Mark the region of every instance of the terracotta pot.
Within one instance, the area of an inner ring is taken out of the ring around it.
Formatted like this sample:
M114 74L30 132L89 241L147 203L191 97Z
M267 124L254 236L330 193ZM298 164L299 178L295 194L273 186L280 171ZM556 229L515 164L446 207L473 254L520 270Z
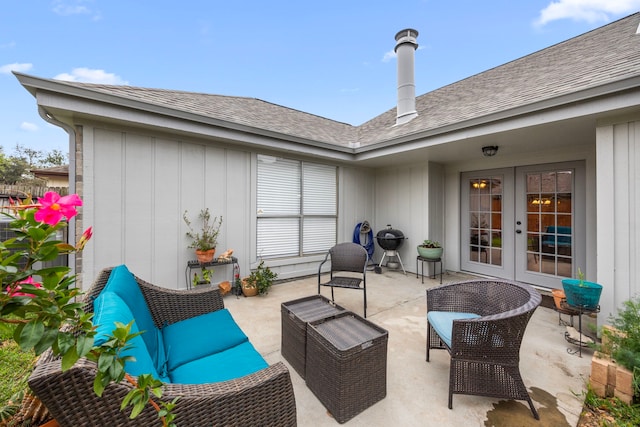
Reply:
M562 309L561 302L566 299L566 298L564 290L560 289L554 289L553 288L552 293L556 308L561 309Z
M218 287L221 295L224 295L230 292L231 290L231 283L228 281L224 281L220 283L219 283Z
M215 248L205 251L197 250L195 251L196 255L197 258L200 263L207 263L212 261L214 257L215 252Z

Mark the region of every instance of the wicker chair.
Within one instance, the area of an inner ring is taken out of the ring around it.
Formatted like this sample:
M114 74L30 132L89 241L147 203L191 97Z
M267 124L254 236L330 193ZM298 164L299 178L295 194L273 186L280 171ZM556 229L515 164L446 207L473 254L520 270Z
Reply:
M531 287L527 285L497 280L474 280L443 285L435 288L427 289L427 312L447 312L472 313L478 317L453 320L450 330L450 346L438 334L431 323L427 322L426 360L429 361L429 353L432 348L448 350L451 357L448 407L452 409L453 394L479 395L527 401L535 418L540 419L523 382L519 368L519 356L521 344L525 330L530 318L541 301L541 295Z
M331 298L334 302L334 288L341 288L361 290L364 294L364 317L366 318L367 301L366 296L366 272L368 261L368 255L367 251L363 246L353 243L348 242L337 244L330 249L319 266L318 273L318 294L321 294L321 286L331 287ZM322 283L322 267L329 259L331 263L329 281ZM356 273L357 277L353 274L340 274L343 273Z
M164 384L162 399L168 402L179 396L175 410L177 425L184 426L224 425L229 426L295 426L297 422L295 399L289 371L281 361L255 373L229 381L197 385ZM128 416L129 411L120 411L120 403L132 387L125 381L107 386L101 399L93 391L93 381L97 372L95 363L82 359L69 370L61 372L60 361L44 356L38 363L29 380L29 386L61 426L150 426L161 425L156 413L149 404L140 415L131 421ZM183 291L163 289L136 278L150 309L155 323L158 327L223 308L224 304L218 289L205 288ZM100 292L107 282L111 269L105 269L100 274L85 297L85 311L93 312L92 301Z

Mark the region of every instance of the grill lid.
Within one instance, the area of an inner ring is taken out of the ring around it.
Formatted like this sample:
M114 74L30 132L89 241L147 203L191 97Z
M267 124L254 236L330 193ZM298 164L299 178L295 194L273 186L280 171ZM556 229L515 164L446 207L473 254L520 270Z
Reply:
M388 224L386 229L379 231L376 236L376 239L380 247L386 250L395 250L399 248L402 244L405 238L403 233L399 230L391 228L393 227L389 224Z

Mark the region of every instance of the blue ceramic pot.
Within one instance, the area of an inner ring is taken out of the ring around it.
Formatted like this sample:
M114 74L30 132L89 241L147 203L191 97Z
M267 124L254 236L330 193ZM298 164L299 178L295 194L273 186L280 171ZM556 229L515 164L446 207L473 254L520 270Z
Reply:
M562 282L563 287L566 297L566 301L568 305L588 310L597 310L602 289L602 285L593 282L583 281L576 279L563 279Z

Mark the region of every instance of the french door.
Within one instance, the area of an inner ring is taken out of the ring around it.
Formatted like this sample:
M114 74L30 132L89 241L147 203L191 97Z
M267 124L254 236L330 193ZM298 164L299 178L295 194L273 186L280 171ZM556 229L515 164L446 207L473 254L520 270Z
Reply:
M584 266L585 254L585 221L584 208L585 204L584 167L583 161L462 173L461 178L461 268L466 271L534 284L551 288L561 288L561 278L574 277L578 267Z

